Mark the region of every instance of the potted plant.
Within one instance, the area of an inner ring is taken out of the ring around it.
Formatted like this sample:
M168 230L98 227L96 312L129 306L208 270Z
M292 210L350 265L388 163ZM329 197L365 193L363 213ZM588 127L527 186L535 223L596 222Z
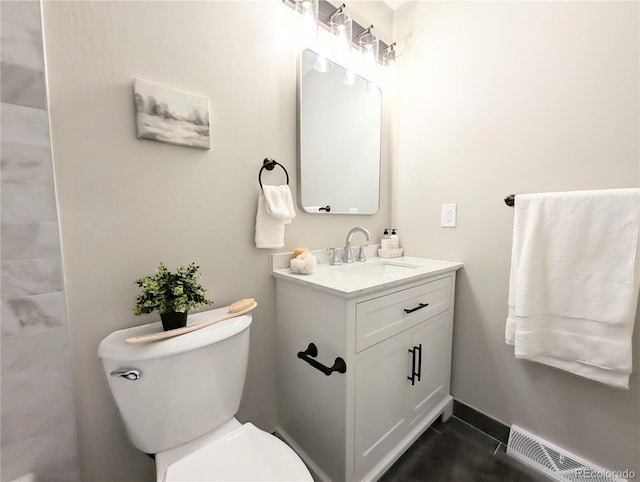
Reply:
M163 263L160 263L155 275L142 277L135 282L143 291L138 295L133 311L135 315L158 311L162 321L164 331L186 326L188 311L202 304L209 304L213 303L205 297L206 291L197 280L201 277L198 266L194 263L184 266L180 266L175 273L170 272Z

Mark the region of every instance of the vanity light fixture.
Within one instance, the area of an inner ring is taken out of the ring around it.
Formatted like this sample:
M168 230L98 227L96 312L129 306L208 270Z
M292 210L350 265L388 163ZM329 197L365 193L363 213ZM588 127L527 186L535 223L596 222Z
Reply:
M302 15L302 35L305 43L310 43L317 37L318 31L318 23L319 17L318 8L319 0L295 0L295 10Z
M365 61L369 66L373 66L375 68L378 60L379 40L377 36L371 32L373 25L371 25L358 35L358 43L360 50L365 54Z
M355 45L357 49L365 53L368 58L369 70L374 70L377 63L385 65L385 61L380 54L388 50L389 46L378 39L377 35L371 33L373 24L366 29L343 11L346 7L343 3L338 9L326 0L282 0L283 3L303 16L304 42L306 46L313 42L318 34L318 25L331 32L336 38L336 44L342 43L345 53L336 55L336 60L348 64L348 60L344 61L345 57L349 58L352 47ZM394 56L396 51L392 49ZM339 51L340 47L335 48Z
M329 16L329 25L332 33L335 37L334 41L336 45L336 53L339 61L345 64L348 62L351 52L352 38L352 18L343 11L345 5L344 3Z

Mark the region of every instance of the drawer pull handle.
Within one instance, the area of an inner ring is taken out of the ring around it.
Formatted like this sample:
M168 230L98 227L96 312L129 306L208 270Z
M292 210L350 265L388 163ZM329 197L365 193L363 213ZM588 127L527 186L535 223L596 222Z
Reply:
M318 355L318 351L317 347L314 343L310 343L305 351L301 351L297 353L297 357L303 360L329 377L334 371L340 373L346 373L347 368L345 360L340 357L336 358L332 367L326 366L313 358Z
M419 303L418 306L410 309L404 309L404 312L408 314L429 306L429 303Z

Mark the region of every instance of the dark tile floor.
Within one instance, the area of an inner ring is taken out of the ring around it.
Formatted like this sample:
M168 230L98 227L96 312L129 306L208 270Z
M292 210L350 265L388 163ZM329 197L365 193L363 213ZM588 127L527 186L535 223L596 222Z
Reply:
M505 445L483 432L453 416L445 423L438 421L433 424L382 477L379 482L472 482L477 481L520 482L546 481L551 480L507 455Z

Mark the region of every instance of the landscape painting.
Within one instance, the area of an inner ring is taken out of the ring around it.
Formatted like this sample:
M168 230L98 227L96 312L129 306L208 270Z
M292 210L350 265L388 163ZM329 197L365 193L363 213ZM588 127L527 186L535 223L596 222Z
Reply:
M210 149L209 98L196 95L136 78L134 82L134 96L136 112L137 137L184 146L202 149Z

